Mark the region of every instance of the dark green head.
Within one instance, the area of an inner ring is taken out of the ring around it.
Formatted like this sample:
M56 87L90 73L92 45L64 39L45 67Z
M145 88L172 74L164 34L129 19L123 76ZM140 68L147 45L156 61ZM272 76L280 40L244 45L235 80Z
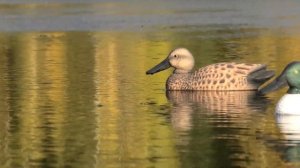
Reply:
M299 61L295 61L288 64L280 75L269 84L260 90L260 93L265 94L279 89L287 85L289 86L288 94L300 94L300 63Z
M289 93L294 94L292 93L296 94L300 94L300 62L297 62L291 66L291 69L290 67L286 74L286 79L288 84L290 88L288 92Z

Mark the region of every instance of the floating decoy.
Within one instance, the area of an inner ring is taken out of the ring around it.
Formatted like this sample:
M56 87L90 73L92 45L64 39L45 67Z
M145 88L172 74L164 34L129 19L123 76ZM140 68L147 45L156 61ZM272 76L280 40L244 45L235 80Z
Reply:
M289 86L289 88L287 92L278 102L275 110L277 114L283 114L300 115L300 63L299 61L296 61L289 63L284 69L281 74L270 83L258 91L262 94L266 94L279 89L285 86Z
M217 63L205 66L193 72L192 72L194 65L194 58L192 54L185 48L177 48L169 53L166 59L146 72L146 74L151 75L171 67L176 68L173 72L168 78L166 82L166 89L169 90L257 90L261 85L274 76L274 72L266 69L266 65L262 64L253 64L243 63L227 62Z

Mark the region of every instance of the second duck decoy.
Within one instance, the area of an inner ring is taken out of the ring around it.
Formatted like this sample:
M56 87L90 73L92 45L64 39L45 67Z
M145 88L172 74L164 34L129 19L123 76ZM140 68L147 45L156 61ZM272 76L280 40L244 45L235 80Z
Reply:
M300 115L300 61L296 61L289 63L284 69L281 74L270 83L258 91L262 94L266 94L279 89L285 86L289 86L289 88L286 94L282 97L281 98L277 104L275 110L277 114L279 114Z

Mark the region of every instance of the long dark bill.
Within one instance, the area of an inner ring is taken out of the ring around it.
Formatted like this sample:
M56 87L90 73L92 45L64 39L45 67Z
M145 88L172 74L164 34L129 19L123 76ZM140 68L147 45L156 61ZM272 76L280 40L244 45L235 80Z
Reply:
M275 79L270 83L261 89L259 91L260 94L266 94L279 89L285 87L283 86L287 86L288 84L287 82L285 73L283 72L282 74Z
M298 64L300 63L299 61L294 61L290 63L284 68L284 69L280 75L280 77L279 75L276 79L275 78L272 82L261 89L259 91L260 94L266 94L273 91L277 90L283 87L288 85L288 83L286 79L286 74L287 72L293 65Z
M152 75L155 73L162 71L169 68L170 66L171 68L171 66L168 59L163 60L161 63L160 63L152 68L146 72L147 75L151 74Z

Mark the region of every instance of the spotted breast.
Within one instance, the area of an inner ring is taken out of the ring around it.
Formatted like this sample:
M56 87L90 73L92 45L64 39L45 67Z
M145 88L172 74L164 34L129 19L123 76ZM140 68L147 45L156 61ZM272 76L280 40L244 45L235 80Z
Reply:
M174 73L168 78L166 86L167 90L256 90L261 84L261 80L254 80L258 73L260 73L266 69L266 66L261 64L249 64L229 62L213 64L201 68L194 72L190 73Z

